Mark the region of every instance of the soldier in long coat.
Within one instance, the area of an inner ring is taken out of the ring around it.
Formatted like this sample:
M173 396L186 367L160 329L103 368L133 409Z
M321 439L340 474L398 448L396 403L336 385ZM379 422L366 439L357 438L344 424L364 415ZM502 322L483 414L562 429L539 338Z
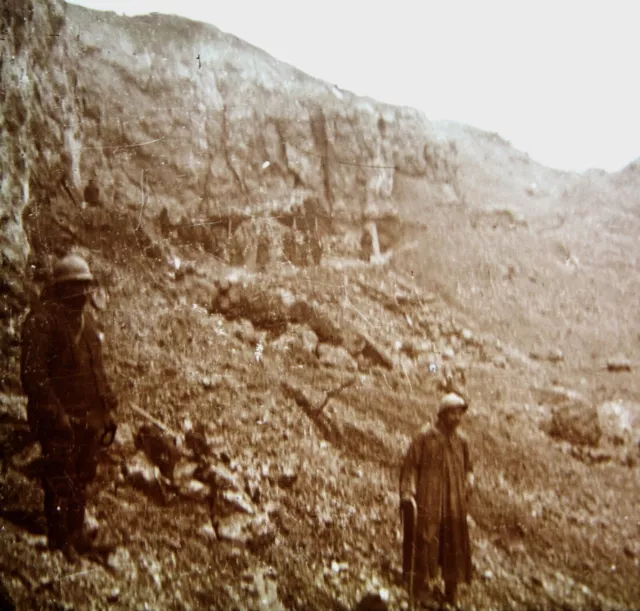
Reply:
M62 258L54 268L53 279L25 320L22 333L21 377L23 389L28 398L27 411L29 426L42 448L42 480L44 491L44 506L48 529L49 549L60 549L70 558L85 550L90 543L83 538L87 486L96 476L99 448L111 444L116 428L113 414L117 401L110 387L103 367L101 341L94 321L85 307L94 280L86 261L76 254Z
M412 441L401 468L400 485L401 508L404 526L403 559L403 574L411 589L411 597L421 593L427 582L433 580L441 573L445 586L445 598L450 604L455 604L458 583L471 582L472 572L471 551L467 521L469 487L472 480L472 471L467 441L456 432L460 421L468 406L464 398L454 393L449 393L441 400L436 426L425 426Z

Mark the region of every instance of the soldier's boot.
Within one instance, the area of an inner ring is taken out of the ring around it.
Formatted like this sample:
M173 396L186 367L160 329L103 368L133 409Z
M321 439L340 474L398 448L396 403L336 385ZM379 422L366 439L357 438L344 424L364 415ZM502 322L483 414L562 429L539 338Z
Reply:
M67 526L71 542L78 552L82 553L85 548L90 547L91 543L90 538L86 536L84 527L86 504L86 495L84 490L80 489L76 489L73 499L70 503L67 515Z
M47 524L47 538L49 550L60 550L64 551L69 546L68 517L68 500L65 496L60 494L50 482L45 481L44 486L44 511Z
M78 554L86 556L90 559L102 562L106 560L111 553L115 551L117 545L107 541L99 541L98 533L89 534L85 528L86 500L86 490L79 490L70 508L68 524L71 546Z
M445 602L455 608L456 608L457 586L457 581L445 581Z

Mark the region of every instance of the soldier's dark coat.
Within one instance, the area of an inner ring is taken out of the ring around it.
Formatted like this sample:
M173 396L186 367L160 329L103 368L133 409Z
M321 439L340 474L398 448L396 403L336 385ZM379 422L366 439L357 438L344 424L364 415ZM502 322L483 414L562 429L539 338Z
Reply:
M413 439L402 466L400 480L400 499L414 498L417 506L417 515L415 541L416 545L416 558L415 563L416 579L421 582L437 577L439 567L446 582L470 582L472 574L471 552L467 520L466 477L472 471L467 441L456 433L447 436L437 427L427 426Z
M116 400L108 382L103 366L101 341L94 320L86 310L83 315L83 324L79 334L72 329L65 315L63 307L54 303L37 304L24 322L22 337L21 378L24 391L28 398L28 416L30 424L38 436L48 432L41 429L63 414L79 421L95 422L115 408Z
M112 416L117 401L108 383L103 365L101 343L94 320L87 311L83 313L83 322L79 329L73 329L63 307L54 303L38 303L28 315L23 326L22 339L21 374L23 389L28 398L27 411L30 428L42 447L42 480L45 496L44 507L47 520L49 546L58 549L66 549L72 536L82 532L86 501L86 488L96 475L101 434L110 426L115 427ZM60 426L66 415L69 419L70 427Z

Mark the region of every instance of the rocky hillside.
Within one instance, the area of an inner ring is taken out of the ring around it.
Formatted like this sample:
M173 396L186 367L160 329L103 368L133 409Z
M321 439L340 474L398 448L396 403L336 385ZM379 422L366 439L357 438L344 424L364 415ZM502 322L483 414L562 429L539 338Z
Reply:
M130 218L136 231L154 233L152 220L164 211L170 223L196 228L182 231L184 239L195 238L217 256L221 251L219 229L234 214L271 217L289 213L293 206L309 203L328 229L341 222L343 228L371 217L393 216L396 208L390 199L397 170L415 176L428 176L436 197L456 199L455 159L449 143L438 138L426 118L412 109L383 106L315 80L212 26L159 15L130 19L55 2L27 2L15 0L3 8L3 91L2 129L12 137L3 143L3 197L7 203L7 249L2 264L22 270L29 249L23 227L29 235L34 259L61 252L75 242L80 210L84 189L92 178L110 215ZM11 313L18 309L9 303L2 309ZM38 260L35 267L47 268L47 261Z
M460 593L463 608L635 608L640 600L638 588L640 389L636 380L640 330L633 310L638 299L636 166L615 175L561 173L538 165L496 135L453 124L432 124L418 112L363 99L311 78L212 26L160 15L126 18L51 1L13 0L2 8L2 191L2 377L0 393L2 583L20 608L352 609L368 593L393 609L409 604L399 582L398 464L416 428L433 417L438 394L449 382L464 386L473 403L464 427L470 441L478 482L470 520L477 578ZM24 402L17 377L20 319L54 259L71 249L86 256L105 290L98 314L105 336L106 363L120 401L118 434L94 485L87 528L115 550L106 557L85 557L75 567L45 549L41 491L33 475L39 452L26 433Z

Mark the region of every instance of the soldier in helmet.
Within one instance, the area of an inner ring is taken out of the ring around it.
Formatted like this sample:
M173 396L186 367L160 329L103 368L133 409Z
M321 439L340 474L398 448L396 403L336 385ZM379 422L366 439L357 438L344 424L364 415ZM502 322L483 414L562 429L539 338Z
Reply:
M448 393L442 399L439 406L436 425L423 428L413 440L403 462L400 478L400 490L401 510L404 527L403 558L403 573L412 598L416 595L421 596L427 583L441 575L444 581L446 603L455 604L458 584L470 581L472 576L471 548L467 523L468 499L473 480L467 440L457 433L458 426L468 407L466 399L456 393Z
M265 271L270 264L271 254L270 250L271 248L271 242L266 229L263 229L258 236L257 242L256 261L257 269L260 271Z
M113 415L117 402L107 380L102 361L101 341L94 322L86 307L91 288L96 284L86 260L77 255L69 255L60 260L54 268L52 279L25 320L22 333L21 378L24 391L28 398L27 410L29 426L42 447L42 482L45 496L44 507L48 530L49 549L60 549L70 558L89 548L83 532L87 486L96 476L99 447L109 445L113 439L116 427Z
M98 185L96 184L95 177L91 177L89 181L84 190L83 196L86 203L93 206L98 206L101 204L100 195L100 191Z
M371 233L366 227L362 233L360 243L360 258L365 261L369 262L372 255L374 251L373 248L373 238Z

